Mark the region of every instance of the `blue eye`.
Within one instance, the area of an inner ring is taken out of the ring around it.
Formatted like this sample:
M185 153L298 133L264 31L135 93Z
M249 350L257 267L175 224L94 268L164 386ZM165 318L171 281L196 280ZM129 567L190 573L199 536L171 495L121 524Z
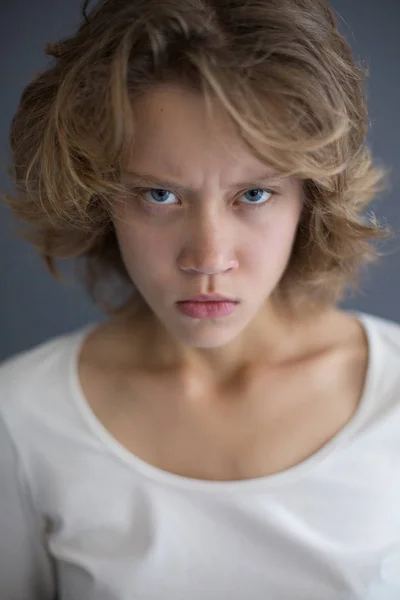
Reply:
M150 188L140 188L135 191L151 206L156 209L163 206L171 206L176 204L177 198L176 194L166 189ZM266 207L273 203L274 199L272 197L277 195L277 193L269 189L257 188L248 190L240 196L240 198L244 198L248 201L243 203L246 205L260 208Z
M148 201L150 196L150 204L152 199L154 201L160 205L171 204L171 202L166 202L170 196L175 197L173 193L167 190L161 189L150 189L143 193L144 198Z
M274 194L271 190L265 189L251 189L246 192L243 196L248 200L250 204L261 205L266 204ZM267 194L267 198L265 197Z

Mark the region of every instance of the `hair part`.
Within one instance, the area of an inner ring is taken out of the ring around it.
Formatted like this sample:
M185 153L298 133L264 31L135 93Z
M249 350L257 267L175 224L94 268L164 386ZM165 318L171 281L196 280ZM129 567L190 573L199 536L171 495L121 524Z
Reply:
M298 312L328 307L342 298L347 285L357 287L362 266L377 261L379 253L373 242L391 237L388 229L380 226L374 216L367 217L364 211L377 194L386 189L389 170L375 165L365 137L369 126L364 85L369 72L356 63L349 44L338 30L335 16L327 0L134 0L102 0L88 12L89 0L83 4L84 21L75 35L45 47L54 62L25 88L9 134L13 157L10 173L17 194L5 198L17 216L29 228L20 234L35 245L53 276L59 277L56 259L77 257L77 272L95 302L110 315L144 304L123 264L111 219L112 205L125 191L120 178L136 131L131 102L157 85L175 83L189 87L202 95L210 111L216 101L223 106L237 127L238 133L255 155L284 176L294 175L302 180L305 202L289 265L272 297L282 309ZM123 301L117 292L119 281L127 294Z

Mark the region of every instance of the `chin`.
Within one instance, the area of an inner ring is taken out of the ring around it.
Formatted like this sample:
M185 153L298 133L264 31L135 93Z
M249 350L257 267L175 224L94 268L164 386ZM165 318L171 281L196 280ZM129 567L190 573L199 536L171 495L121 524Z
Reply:
M203 349L210 349L222 347L232 342L244 331L246 324L230 321L228 317L227 319L210 319L194 320L185 327L181 322L175 326L170 322L166 327L172 335L182 343L189 347Z

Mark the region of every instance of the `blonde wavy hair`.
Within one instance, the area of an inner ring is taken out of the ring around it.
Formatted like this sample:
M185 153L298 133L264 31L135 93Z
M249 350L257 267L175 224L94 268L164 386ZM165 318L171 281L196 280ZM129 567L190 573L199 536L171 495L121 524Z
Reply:
M289 264L272 298L290 310L313 309L330 306L343 297L347 284L357 286L361 266L377 260L379 253L374 241L391 236L389 230L380 226L373 215L365 216L364 209L385 186L389 170L375 165L365 139L369 126L364 86L368 70L355 62L350 45L339 32L335 15L326 0L102 0L88 13L88 0L83 5L84 20L75 35L45 47L53 62L25 88L9 134L13 156L10 174L17 193L5 199L26 226L19 234L36 246L53 276L61 275L55 263L58 258L77 257L78 273L95 303L111 315L144 303L131 281L122 261L111 218L113 203L124 191L121 176L135 132L132 101L159 83L178 83L196 90L208 102L218 100L230 115L241 137L256 155L284 176L294 175L302 179L305 204ZM128 294L122 302L116 291L120 281Z

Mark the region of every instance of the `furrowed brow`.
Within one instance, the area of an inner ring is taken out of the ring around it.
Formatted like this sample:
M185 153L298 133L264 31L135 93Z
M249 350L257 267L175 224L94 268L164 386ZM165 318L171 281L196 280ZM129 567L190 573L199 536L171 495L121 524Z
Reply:
M127 183L131 185L155 186L159 189L168 189L172 188L177 190L186 191L194 191L191 187L186 187L179 183L173 181L169 181L148 173L141 173L130 171L125 171L123 176ZM260 184L261 182L266 183L280 183L283 179L281 174L277 173L264 173L259 176L244 182L239 182L232 185L229 189L244 188L249 188Z

